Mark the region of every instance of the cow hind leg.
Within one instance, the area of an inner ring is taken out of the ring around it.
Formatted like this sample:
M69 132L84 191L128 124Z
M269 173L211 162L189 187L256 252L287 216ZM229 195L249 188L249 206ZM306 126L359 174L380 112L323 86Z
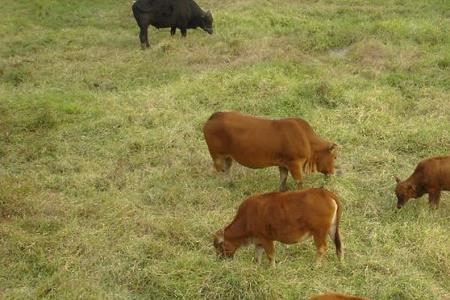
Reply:
M320 265L322 258L323 254L327 251L326 233L315 233L314 236L314 240L316 248L315 265L316 267Z
M172 26L170 32L171 36L174 36L176 32L176 27L174 26Z
M287 190L286 181L287 181L288 173L288 169L280 166L279 168L280 176L280 192L283 192Z

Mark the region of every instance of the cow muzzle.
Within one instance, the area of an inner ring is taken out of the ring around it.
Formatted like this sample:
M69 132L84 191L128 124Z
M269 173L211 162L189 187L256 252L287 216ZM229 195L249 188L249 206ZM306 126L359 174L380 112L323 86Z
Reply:
M204 28L205 31L209 34L213 34L213 29L211 28Z

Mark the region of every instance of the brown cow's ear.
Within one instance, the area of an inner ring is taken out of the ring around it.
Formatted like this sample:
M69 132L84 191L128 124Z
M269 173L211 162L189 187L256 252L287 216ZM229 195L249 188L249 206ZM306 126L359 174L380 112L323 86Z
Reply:
M337 144L334 143L332 144L328 147L329 152L334 154L337 150Z
M397 183L400 183L402 181L396 176L394 176L395 179Z
M409 185L408 188L409 190L415 193L416 191L416 189L414 185Z

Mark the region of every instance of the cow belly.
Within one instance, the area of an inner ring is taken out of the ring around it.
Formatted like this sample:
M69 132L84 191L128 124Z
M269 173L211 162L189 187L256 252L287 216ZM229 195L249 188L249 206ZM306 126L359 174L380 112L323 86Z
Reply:
M305 239L310 236L310 232L306 230L300 230L302 229L298 230L295 230L284 233L279 235L275 240L287 244L292 244L301 242Z
M242 165L246 167L258 169L256 168L262 168L279 165L277 161L269 159L255 157L251 157L239 156L232 155L231 157L237 162Z
M246 149L241 149L243 150L238 150L232 151L231 156L235 161L244 166L251 168L263 168L273 166L277 166L282 165L281 160L277 158L277 155L273 153L264 151L253 151L255 150L246 151Z

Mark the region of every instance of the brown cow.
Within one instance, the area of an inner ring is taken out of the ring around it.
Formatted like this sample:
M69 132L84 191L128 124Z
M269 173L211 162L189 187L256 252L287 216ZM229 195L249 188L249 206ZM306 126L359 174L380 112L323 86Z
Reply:
M313 189L291 192L275 192L251 196L242 202L234 219L228 226L216 232L214 239L214 246L219 257L233 257L236 250L242 246L252 243L255 245L255 258L257 262L261 262L262 251L264 250L271 264L276 265L273 258L274 248L273 241L278 241L287 244L293 244L301 241L309 235L313 236L317 251L315 261L317 266L327 247L327 234L334 241L338 258L342 261L343 253L339 229L339 224L341 216L341 203L334 194L324 189Z
M327 294L323 294L315 296L310 298L310 300L370 300L367 298L360 297L354 296L346 295L338 293L325 293Z
M446 191L450 191L450 156L439 156L423 160L419 163L411 176L406 180L402 182L398 177L395 177L397 184L395 191L398 200L397 204L397 208L401 208L410 198L418 198L427 192L429 196L429 202L430 208L438 208L440 199L440 194L442 190Z
M208 119L203 128L205 139L216 170L228 173L233 159L242 165L251 168L261 168L278 165L280 173L280 191L286 190L286 181L289 170L300 190L302 179L302 173L311 173L317 171L327 175L334 174L334 163L337 145L327 141L318 136L307 122L298 118L292 118L276 120L270 120L241 114L237 112L216 112Z

